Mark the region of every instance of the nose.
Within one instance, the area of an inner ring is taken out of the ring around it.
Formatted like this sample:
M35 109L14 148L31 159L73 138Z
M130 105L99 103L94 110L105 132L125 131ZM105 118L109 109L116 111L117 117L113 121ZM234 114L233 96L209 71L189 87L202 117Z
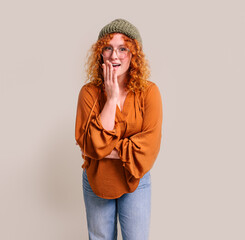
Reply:
M112 60L113 59L117 59L118 58L117 53L118 52L114 49L111 55Z

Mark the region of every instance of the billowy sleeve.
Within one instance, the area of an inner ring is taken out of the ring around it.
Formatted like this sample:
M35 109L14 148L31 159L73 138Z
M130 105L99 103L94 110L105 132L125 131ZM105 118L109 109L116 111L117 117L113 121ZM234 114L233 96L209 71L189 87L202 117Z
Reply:
M115 122L115 126L113 130L107 130L103 128L100 117L99 104L99 100L95 102L98 95L92 94L92 90L85 85L81 89L79 94L77 106L76 122L75 127L75 137L77 145L79 145L81 149L83 157L85 155L93 159L99 160L110 154L113 149L119 140L120 136L120 131L118 122ZM86 129L86 125L88 122L87 131Z
M136 178L142 178L146 172L148 172L152 167L155 161L160 150L161 141L162 133L162 122L163 118L162 105L161 95L157 85L153 83L146 91L144 102L144 107L143 122L142 131L133 135L128 138L123 138L119 140L115 148L118 150L118 154L122 162L124 167Z

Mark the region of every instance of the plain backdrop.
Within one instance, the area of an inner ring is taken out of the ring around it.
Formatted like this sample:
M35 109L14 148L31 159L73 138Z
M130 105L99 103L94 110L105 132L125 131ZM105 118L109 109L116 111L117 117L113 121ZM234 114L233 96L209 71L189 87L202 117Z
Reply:
M133 23L140 31L146 56L150 63L152 73L150 80L156 83L161 91L164 115L162 145L157 159L151 171L152 181L152 211L150 240L245 240L245 212L244 177L245 117L244 107L245 73L245 3L241 0L214 0L122 1L35 0L9 1L5 0L0 3L0 126L0 150L1 165L0 184L1 240L88 240L85 210L82 192L82 160L80 148L75 143L75 122L78 94L85 80L84 65L87 51L96 40L101 28L116 18L124 18Z

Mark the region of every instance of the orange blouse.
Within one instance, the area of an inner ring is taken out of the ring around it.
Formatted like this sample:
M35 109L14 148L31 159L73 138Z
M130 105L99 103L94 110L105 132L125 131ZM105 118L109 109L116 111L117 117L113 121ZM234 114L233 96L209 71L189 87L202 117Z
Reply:
M122 111L116 106L115 125L113 130L107 130L103 128L100 117L100 114L106 102L106 92L91 83L87 83L81 88L78 99L75 129L75 134L76 144L80 146L84 162L81 168L86 169L88 180L93 191L98 197L109 199L114 199L119 197L126 193L133 192L137 187L141 178L152 168L160 149L162 133L162 118L163 120L161 95L159 89L155 83L148 81L148 85L145 91L137 92L129 91L126 96ZM105 158L114 148L118 150L119 159Z

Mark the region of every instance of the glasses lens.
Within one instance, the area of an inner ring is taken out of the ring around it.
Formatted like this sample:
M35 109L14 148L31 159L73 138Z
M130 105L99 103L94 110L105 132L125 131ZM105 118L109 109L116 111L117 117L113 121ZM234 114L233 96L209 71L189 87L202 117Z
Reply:
M117 51L119 59L120 58L125 58L126 57L128 53L128 49L125 47L120 47Z
M110 56L112 53L113 49L110 47L104 47L102 50L102 55L105 57L110 57Z

